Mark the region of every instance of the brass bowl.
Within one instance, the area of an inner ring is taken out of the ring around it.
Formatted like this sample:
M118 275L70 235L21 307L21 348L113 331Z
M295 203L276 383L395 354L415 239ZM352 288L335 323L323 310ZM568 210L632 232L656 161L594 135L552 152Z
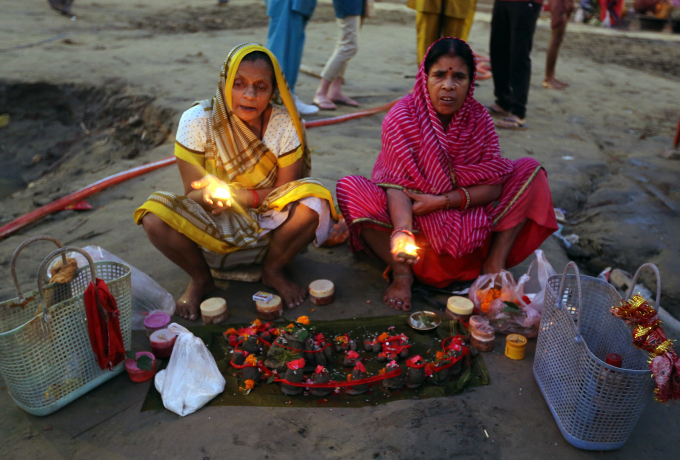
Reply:
M417 330L424 331L432 330L436 328L440 325L442 321L440 317L437 313L429 311L418 311L413 313L408 317L407 322L412 328ZM421 319L419 323L423 323L421 318L424 316L430 319L434 325L430 326L422 325L424 326L418 326L414 320Z

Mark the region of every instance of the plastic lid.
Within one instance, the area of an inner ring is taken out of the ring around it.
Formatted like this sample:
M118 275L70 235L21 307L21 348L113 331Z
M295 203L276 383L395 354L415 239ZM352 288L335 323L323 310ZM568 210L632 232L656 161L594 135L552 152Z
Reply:
M159 342L172 341L178 335L168 329L160 329L151 334L150 339L151 342Z
M622 358L619 354L613 353L611 353L606 356L606 363L612 366L617 367L621 367L622 365Z
M201 313L210 316L215 316L221 314L227 310L227 304L225 299L217 297L211 298L204 301L200 304Z
M309 286L309 291L311 296L318 297L326 297L332 295L334 292L334 284L329 280L322 279L311 282Z
M474 306L473 302L467 298L459 296L453 296L448 298L447 305L447 309L453 313L460 315L469 315L473 313Z
M152 313L144 319L143 323L146 328L155 329L163 328L170 324L171 318L167 313L157 311Z
M266 302L256 301L256 307L258 307L264 309L272 309L277 308L280 306L281 302L281 298L277 295L273 295L273 299L268 302Z
M506 339L506 342L510 344L511 346L522 347L526 345L527 341L526 337L523 336L519 334L509 334Z
M470 317L469 323L474 327L478 327L482 325L486 325L490 324L488 318L486 318L480 315L474 315Z
M486 341L493 340L495 337L495 332L492 326L488 325L482 325L477 328L471 331L471 335L475 338L479 340Z

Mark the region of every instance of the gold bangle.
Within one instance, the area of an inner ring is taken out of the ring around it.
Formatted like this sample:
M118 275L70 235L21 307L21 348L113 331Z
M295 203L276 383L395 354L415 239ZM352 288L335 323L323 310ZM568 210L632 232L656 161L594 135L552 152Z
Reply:
M465 210L469 208L471 199L469 193L465 187L460 187L458 190L464 195L465 201L465 205L461 206L460 210Z

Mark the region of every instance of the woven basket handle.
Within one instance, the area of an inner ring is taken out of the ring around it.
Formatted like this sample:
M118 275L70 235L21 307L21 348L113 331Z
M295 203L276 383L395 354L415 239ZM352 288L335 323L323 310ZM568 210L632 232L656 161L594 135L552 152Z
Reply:
M19 302L23 302L23 297L16 272L16 261L20 253L29 245L37 241L50 241L56 244L58 248L62 248L64 246L57 239L46 235L37 235L39 236L34 236L26 240L17 247L12 257L10 267L12 276L15 286ZM62 262L64 266L67 263L65 254L62 254Z
M656 305L657 311L660 305L661 286L660 275L658 268L653 263L649 263L645 263L639 267L634 276L633 280L629 289L624 298L629 299L633 293L633 291L639 276L642 270L646 268L650 268L654 272L656 279Z
M574 271L576 276L576 284L577 298L576 311L578 316L582 303L582 292L580 278L580 273L575 262L571 261L565 266L560 284L558 294L557 309L562 309L564 296L564 287L568 272L571 267ZM579 342L581 338L578 320L575 324L577 336L575 341Z
M68 246L57 249L48 255L43 261L39 269L38 276L38 288L40 293L43 311L43 321L50 321L45 295L44 286L45 276L47 268L54 258L61 254L62 256L67 252L76 252L84 256L88 262L93 283L96 279L96 271L94 263L90 255L82 249L77 247ZM99 304L99 300L96 300L101 312L102 308Z

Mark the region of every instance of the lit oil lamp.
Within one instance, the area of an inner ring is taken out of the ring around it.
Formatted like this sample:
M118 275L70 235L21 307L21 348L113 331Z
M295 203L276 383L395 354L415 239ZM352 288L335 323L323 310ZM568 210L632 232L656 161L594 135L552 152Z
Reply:
M217 199L224 200L228 199L232 196L231 195L228 189L219 187L214 191L213 197Z
M415 259L418 257L417 253L418 247L414 245L410 244L406 244L403 251L401 251L396 255L399 257L403 259Z

